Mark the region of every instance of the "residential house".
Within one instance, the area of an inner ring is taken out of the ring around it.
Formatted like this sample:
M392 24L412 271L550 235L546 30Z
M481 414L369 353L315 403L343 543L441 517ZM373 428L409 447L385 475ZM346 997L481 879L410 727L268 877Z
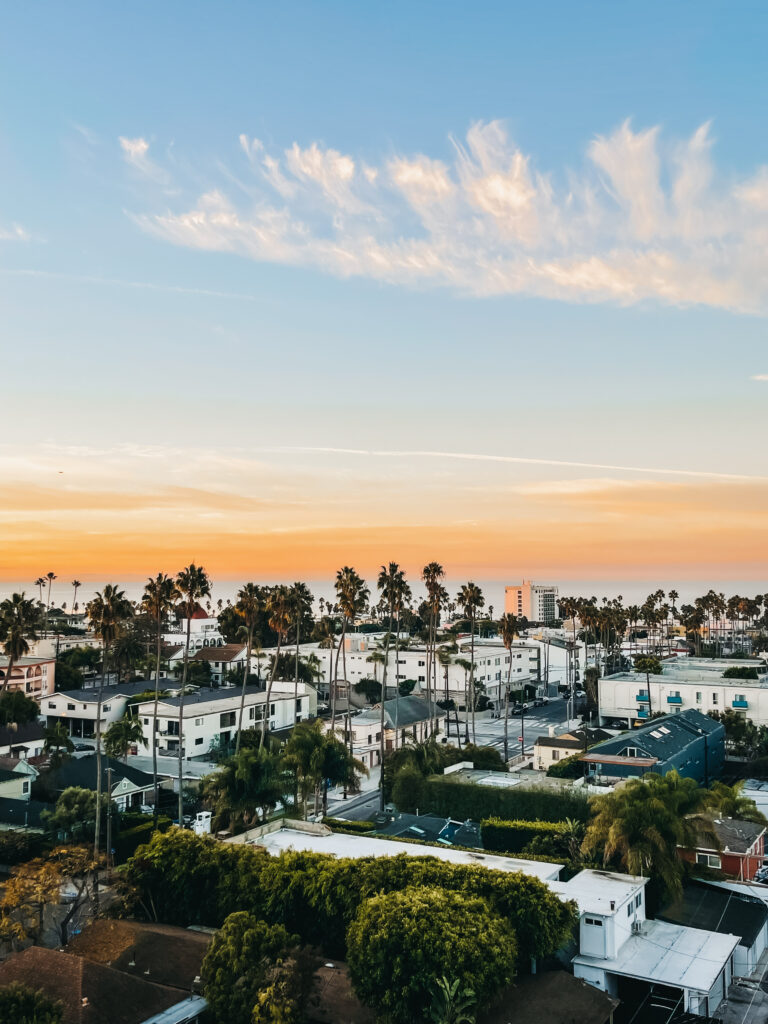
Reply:
M31 788L39 773L37 769L25 759L2 757L0 761L0 797L9 800L29 800L31 796Z
M23 758L39 757L43 754L45 730L42 723L38 720L20 725L13 723L6 726L0 727L0 757Z
M53 692L55 685L55 662L54 658L36 657L23 657L14 661L10 678L6 680L9 664L9 657L0 656L0 683L4 690L18 691L33 699L38 700Z
M757 968L761 958L768 947L768 907L765 901L747 893L735 892L700 880L686 885L681 895L658 913L659 919L683 926L739 936L740 940L734 954L734 974L739 977L749 977Z
M227 673L234 671L242 675L245 667L247 655L247 646L243 644L223 644L225 645L203 647L195 652L190 661L198 663L207 663L210 667L210 679L213 684L220 685L224 683Z
M224 642L217 618L211 615L198 604L188 622L185 617L180 616L172 630L164 634L163 640L168 644L185 646L187 639L187 626L189 626L189 641L190 653L209 647L222 646Z
M706 786L718 778L722 770L725 754L725 730L721 724L692 708L678 714L664 716L630 732L626 732L597 744L581 757L586 766L588 776L639 777L650 772L664 775L673 770Z
M535 769L545 771L553 765L569 757L585 751L593 745L601 741L612 738L612 734L602 729L583 728L574 730L558 735L554 735L554 727L550 727L551 735L537 737L534 744L534 754L533 765Z
M764 862L766 827L760 824L729 818L712 818L711 825L715 837L701 833L696 847L690 850L679 850L681 859L701 866L721 871L725 875L741 881L752 881Z
M711 711L722 712L729 709L752 720L757 726L768 725L768 664L763 658L745 659L709 659L683 657L663 659L661 675L651 675L648 681L645 673L630 671L604 676L599 683L599 711L601 723L616 719L626 721L629 727L648 718L654 712L676 713L693 709L705 714ZM724 677L724 671L734 669L753 669L757 679L732 679Z
M120 811L137 809L143 804L152 804L154 797L154 783L153 776L125 763L102 755L101 759L102 771L102 792L109 793ZM57 794L70 787L78 787L95 791L97 787L97 759L95 753L83 757L71 758L45 776L44 781L48 789Z
M91 739L95 737L99 695L98 688L86 688L78 690L60 691L49 694L41 703L41 711L49 727L62 723L72 738ZM103 687L101 713L101 727L103 732L114 722L120 720L124 715L130 699L150 689L154 689L154 684L146 680L129 683L120 683Z
M161 1024L197 1024L207 1004L201 996L182 992L178 989L156 983L143 975L138 976L62 951L32 946L0 963L0 986L16 982L42 992L50 998L62 1002L64 1024Z
M446 717L446 712L435 704L421 697L409 696L384 701L384 730L385 752L393 750L395 745L395 737L399 735L399 743L419 742L426 738L430 729L434 729L436 721L439 733L439 721ZM336 732L347 737L351 734L351 744L354 755L369 769L380 764L381 718L381 703L371 709L349 716L337 716ZM330 729L330 722L325 726Z
M222 688L203 688L184 697L182 736L183 755L187 758L207 756L209 752L233 741L239 724L241 688L226 687ZM269 730L281 729L316 716L316 693L313 687L299 682L296 698L294 696L294 682L274 681L268 709L265 690L246 687L242 729L261 728L266 719ZM149 739L154 736L160 754L177 753L179 745L179 718L180 698L176 696L160 698L156 722L154 716L154 700L148 700L138 705L137 713L144 727L144 735Z

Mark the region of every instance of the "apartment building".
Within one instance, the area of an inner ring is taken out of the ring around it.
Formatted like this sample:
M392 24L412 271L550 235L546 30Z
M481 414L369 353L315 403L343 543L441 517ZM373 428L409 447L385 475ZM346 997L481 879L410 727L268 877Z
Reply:
M48 694L52 693L55 687L55 659L45 657L23 657L13 662L10 677L6 681L9 665L9 658L2 656L0 660L0 685L3 690L18 691L33 699L39 700Z
M547 624L558 618L557 600L558 596L558 586L539 584L524 579L520 585L505 586L505 612L520 617L524 617L530 622Z

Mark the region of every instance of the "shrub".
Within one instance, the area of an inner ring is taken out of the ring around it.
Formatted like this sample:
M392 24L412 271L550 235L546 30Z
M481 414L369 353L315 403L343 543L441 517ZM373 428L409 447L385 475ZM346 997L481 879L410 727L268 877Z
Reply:
M40 834L9 830L0 832L0 864L11 866L39 857L48 844L46 838Z
M116 860L120 864L134 854L138 847L151 839L154 829L153 818L143 815L143 822L130 828L121 830L114 841ZM167 817L158 817L158 831L163 832L168 830L173 822Z
M571 937L575 919L573 904L564 904L538 879L515 872L502 872L479 866L449 864L431 857L389 856L349 859L304 852L287 852L276 858L255 847L222 843L176 828L164 834L156 833L149 844L139 848L123 869L126 882L135 894L134 912L168 924L220 926L230 912L241 910L300 935L303 944L316 946L332 957L344 958L346 931L364 900L379 893L400 891L408 887L431 886L484 899L492 911L508 921L516 935L521 959L551 955Z
M376 830L376 825L373 821L365 820L360 821L329 817L325 817L322 822L329 827L335 832L339 832L353 834L365 834Z
M730 679L757 680L758 676L756 667L740 666L731 666L723 672L723 679Z
M13 981L10 985L0 987L0 1021L22 1024L60 1024L63 1016L63 1007L61 1002L52 1000L39 991Z
M520 853L534 838L542 836L563 838L569 833L569 826L564 822L536 821L505 821L495 817L481 821L481 833L484 849L488 851L496 851L504 853Z
M550 765L546 772L547 776L558 778L572 779L584 777L585 772L585 765L581 759L582 753L576 753Z
M416 813L421 806L421 802L424 790L424 776L414 765L406 765L396 774L392 792L392 800L399 811L407 813Z
M476 897L429 887L377 895L364 901L348 931L347 942L350 976L359 998L379 1015L396 1024L404 1024L425 1019L425 1010L431 1001L435 980L449 968L451 977L459 980L460 987L472 989L478 1003L485 1003L513 978L516 950L514 935L508 923L490 911L487 904Z
M562 821L567 818L586 821L589 814L587 795L564 788L556 790L537 788L526 789L521 785L506 789L490 787L475 783L458 781L450 778L434 776L425 780L422 813L431 813L460 820L497 817L506 820L527 820Z

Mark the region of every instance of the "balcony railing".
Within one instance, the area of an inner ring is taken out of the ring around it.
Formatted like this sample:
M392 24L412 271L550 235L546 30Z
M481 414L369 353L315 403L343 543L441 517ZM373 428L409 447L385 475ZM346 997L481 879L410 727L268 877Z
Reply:
M645 709L639 709L636 716L640 719L644 719L649 717L649 711Z
M639 703L650 703L650 699L649 695L638 694L636 697L636 701Z
M668 695L667 698L667 703L670 704L677 705L682 704L682 700L681 696L677 695Z
M748 709L748 704L747 700L738 700L734 699L732 702L732 707L736 709Z

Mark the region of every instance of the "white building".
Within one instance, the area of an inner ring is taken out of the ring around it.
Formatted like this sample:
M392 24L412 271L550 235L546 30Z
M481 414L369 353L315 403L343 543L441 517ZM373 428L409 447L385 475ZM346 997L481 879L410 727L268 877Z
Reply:
M13 662L10 678L6 681L9 665L9 657L0 656L0 685L4 689L20 692L33 699L38 700L53 692L55 685L55 662L52 658L34 657L23 657Z
M644 719L657 712L674 713L691 707L705 714L711 711L723 712L729 709L752 720L756 726L768 725L768 665L761 659L728 661L693 658L678 658L663 661L661 675L652 675L648 684L645 673L632 671L603 677L599 682L599 709L601 720L614 719L625 720L630 728L635 721ZM723 678L723 671L734 666L756 668L758 678L750 680Z
M554 688L569 689L574 679L577 687L583 687L584 673L588 663L587 656L592 654L592 644L588 652L586 644L577 638L574 643L571 633L567 633L563 630L543 630L534 635L528 634L523 641L526 645L537 649L541 668L541 677L550 689Z
M97 687L68 691L58 691L50 694L40 702L41 713L49 727L59 723L63 724L73 738L93 738L95 734L99 691ZM117 684L103 687L102 695L101 724L102 733L106 730L111 723L119 720L124 716L128 701L132 697L154 687L152 682L146 681Z
M525 618L531 622L547 624L558 618L557 600L558 596L558 586L539 584L530 581L523 580L521 585L505 586L505 613Z
M205 647L196 651L189 660L200 663L207 663L210 667L210 676L211 682L218 685L224 683L227 673L234 672L242 674L245 668L247 657L247 646L243 644L225 644ZM255 662L252 655L251 673L255 672ZM183 648L181 660L183 664Z
M214 689L205 688L184 697L182 738L183 755L188 758L206 756L209 751L234 740L238 726L241 692L236 686ZM266 718L269 730L284 728L316 716L316 691L311 687L299 682L297 698L294 703L294 682L275 681L267 710L265 690L246 689L242 729L261 728ZM149 739L154 733L159 754L178 753L179 741L179 696L160 698L156 724L154 720L154 701L150 700L138 705L137 712L144 728L144 735Z
M190 653L207 647L223 645L225 641L220 631L218 619L208 615L199 605L189 621L190 635ZM165 643L173 645L185 644L187 631L188 619L180 618L174 629L165 634L163 638Z

